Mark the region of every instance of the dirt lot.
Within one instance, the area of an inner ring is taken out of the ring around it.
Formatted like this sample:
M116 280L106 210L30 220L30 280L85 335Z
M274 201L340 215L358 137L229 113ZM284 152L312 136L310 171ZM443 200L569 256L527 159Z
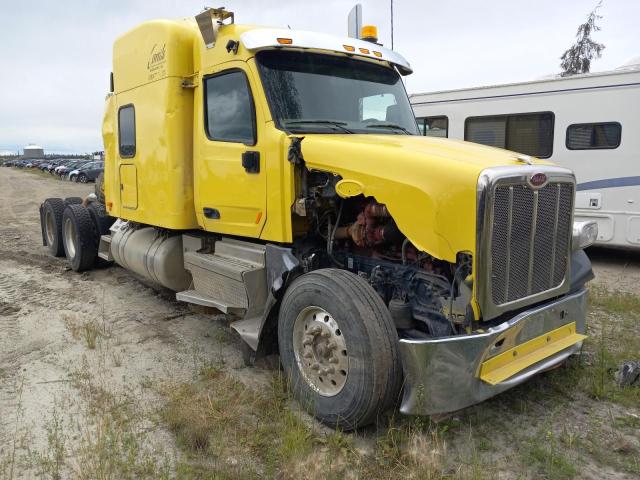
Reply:
M45 197L84 196L93 186L67 183L35 173L0 167L0 478L82 478L113 479L136 478L600 478L640 478L640 388L619 389L612 378L615 368L623 359L640 359L640 255L593 250L597 280L593 285L588 339L584 354L564 367L545 374L494 399L441 420L403 417L392 412L375 426L352 435L327 430L296 409L277 370L244 367L238 341L221 316L200 314L175 301L171 293L153 288L117 266L76 275L63 260L49 257L41 241L37 207Z

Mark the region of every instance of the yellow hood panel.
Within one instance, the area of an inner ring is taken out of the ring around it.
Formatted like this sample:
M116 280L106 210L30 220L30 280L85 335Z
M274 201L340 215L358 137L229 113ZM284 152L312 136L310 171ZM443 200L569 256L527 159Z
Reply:
M476 211L476 187L480 172L486 168L505 165L526 165L516 159L513 152L462 141L406 135L396 135L306 134L301 145L307 168L332 172L341 176L343 180L361 184L363 195L374 197L378 202L386 204L397 225L416 247L440 259L455 263L457 252L475 253Z

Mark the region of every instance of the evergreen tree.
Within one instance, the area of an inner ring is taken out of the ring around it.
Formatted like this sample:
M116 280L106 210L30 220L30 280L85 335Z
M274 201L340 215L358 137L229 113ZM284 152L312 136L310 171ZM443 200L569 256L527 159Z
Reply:
M602 29L595 23L603 17L597 13L603 1L600 1L594 9L590 13L585 23L579 26L576 35L576 43L566 50L561 57L561 67L563 71L560 75L565 76L590 72L591 62L594 58L600 58L601 54L605 47L603 44L595 42L591 37L592 32L596 32Z

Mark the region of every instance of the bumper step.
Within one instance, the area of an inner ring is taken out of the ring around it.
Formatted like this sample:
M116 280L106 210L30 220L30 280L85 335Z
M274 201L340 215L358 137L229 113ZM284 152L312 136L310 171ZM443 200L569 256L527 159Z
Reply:
M480 379L492 385L496 385L513 376L530 366L583 340L588 337L581 334L576 333L576 323L572 322L503 352L496 356L489 359L482 363L480 373Z

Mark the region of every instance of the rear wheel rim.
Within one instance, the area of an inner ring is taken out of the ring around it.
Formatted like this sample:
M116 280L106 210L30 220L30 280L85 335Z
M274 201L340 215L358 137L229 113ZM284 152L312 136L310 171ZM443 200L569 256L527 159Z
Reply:
M64 241L66 250L68 255L70 259L76 257L76 230L74 225L70 218L66 218L64 222Z
M45 218L46 236L48 245L51 246L55 243L55 221L51 212L48 209L45 214Z
M293 330L293 348L296 361L299 370L309 387L322 396L329 397L335 396L344 388L349 372L349 358L346 342L337 322L330 313L320 307L310 306L302 310L296 318Z

